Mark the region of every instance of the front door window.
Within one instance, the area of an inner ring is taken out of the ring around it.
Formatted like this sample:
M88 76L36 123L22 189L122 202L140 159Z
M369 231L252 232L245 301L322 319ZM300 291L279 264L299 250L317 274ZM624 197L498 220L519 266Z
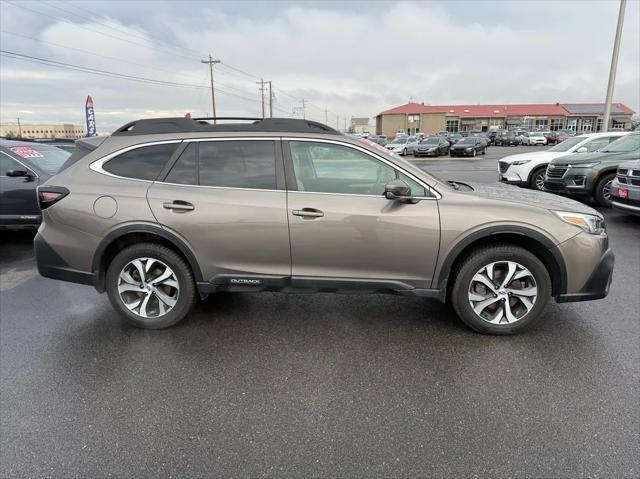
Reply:
M394 168L360 151L344 146L325 143L290 141L290 147L298 190L325 193L372 195L383 195L386 182L396 178L396 173Z

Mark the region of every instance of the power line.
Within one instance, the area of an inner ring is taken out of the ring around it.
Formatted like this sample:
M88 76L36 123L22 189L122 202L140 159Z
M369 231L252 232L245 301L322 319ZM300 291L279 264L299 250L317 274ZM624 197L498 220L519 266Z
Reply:
M143 66L138 63L129 61L123 59L100 54L86 50L48 41L46 41L33 37L4 30L0 30L0 32L6 34L31 40L38 43L66 49L91 55L136 66L143 69L160 71L166 73L175 74L178 72L151 66ZM247 90L227 84L223 84L219 82L215 82L220 86L226 89L234 90L246 94L250 94ZM194 81L202 81L198 79L186 77Z
M6 3L15 7L40 15L69 24L75 27L145 48L156 51L160 49L157 46L140 43L108 33L78 24L66 18L39 11L20 4L16 4L5 0ZM66 1L65 3L73 7L94 15L90 18L49 3L44 3L48 6L86 20L114 31L125 33L129 37L139 38L147 42L159 41L156 39L152 40L146 37L107 25L94 19L97 13ZM221 61L220 65L232 71L237 75L243 75L250 78L259 80L262 78ZM197 53L193 50L164 41L160 41L173 49L180 49L185 51ZM289 97L297 102L302 100L281 89L273 87L273 89L278 91L284 95ZM150 79L151 83L179 86L185 86L186 84L179 85L177 82L168 82L162 83L158 80ZM182 55L164 48L164 50L173 55L184 59L193 60L193 58ZM247 100L249 99L241 96L220 90L223 93ZM228 85L225 87L246 93L246 91ZM128 76L111 72L112 77L114 75L124 78ZM313 104L308 104L321 111L325 110ZM41 62L49 60L32 57ZM84 67L75 66L76 69ZM86 52L92 54L100 56L94 53ZM194 87L194 85L189 85L189 87ZM249 101L259 101L253 99ZM55 66L62 67L59 64Z
M91 74L150 84L175 87L198 89L209 89L209 87L195 84L175 82L131 75L88 67L60 62L48 59L31 56L4 50L0 50L0 55L10 58L22 60L40 64L78 71ZM259 103L259 100L245 97L218 88L216 91L221 93L255 103Z

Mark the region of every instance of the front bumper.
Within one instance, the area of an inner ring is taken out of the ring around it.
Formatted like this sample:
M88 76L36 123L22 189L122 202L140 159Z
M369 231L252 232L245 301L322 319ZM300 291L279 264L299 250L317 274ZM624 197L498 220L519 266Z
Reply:
M593 179L592 173L581 169L569 168L561 178L549 178L548 172L545 177L544 182L544 191L562 195L580 197L588 197L592 195Z
M520 165L509 164L505 162L500 162L499 169L499 180L504 183L520 186L526 186L528 183L528 179L531 169L528 164Z
M621 184L616 177L611 186L612 202L613 207L631 214L640 215L640 186L632 184ZM627 194L625 198L620 198L620 190L622 189L626 190Z
M413 155L416 156L437 156L438 154L437 150L435 151L428 151L414 150Z
M615 257L611 249L607 249L601 258L599 263L593 271L584 285L578 293L564 294L560 295L555 299L559 303L595 300L604 298L608 295L612 279Z
M473 150L469 152L465 150L450 150L450 155L453 156L473 156Z

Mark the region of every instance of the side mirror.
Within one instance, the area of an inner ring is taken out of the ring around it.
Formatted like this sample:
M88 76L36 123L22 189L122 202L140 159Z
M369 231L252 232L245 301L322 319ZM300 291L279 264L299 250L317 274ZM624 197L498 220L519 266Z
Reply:
M396 179L386 183L384 193L385 197L389 200L397 200L401 202L408 203L418 203L411 195L411 188L407 183L400 179Z
M30 176L27 170L9 170L6 172L6 176L11 177L25 177Z
M581 146L574 152L579 153L581 153L588 152L588 148L585 146Z

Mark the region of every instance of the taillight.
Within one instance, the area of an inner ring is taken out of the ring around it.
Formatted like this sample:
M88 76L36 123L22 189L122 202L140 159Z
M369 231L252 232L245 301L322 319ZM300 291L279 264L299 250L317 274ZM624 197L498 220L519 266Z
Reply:
M63 187L51 186L44 185L38 188L38 197L40 209L43 210L51 206L69 194L69 190Z

